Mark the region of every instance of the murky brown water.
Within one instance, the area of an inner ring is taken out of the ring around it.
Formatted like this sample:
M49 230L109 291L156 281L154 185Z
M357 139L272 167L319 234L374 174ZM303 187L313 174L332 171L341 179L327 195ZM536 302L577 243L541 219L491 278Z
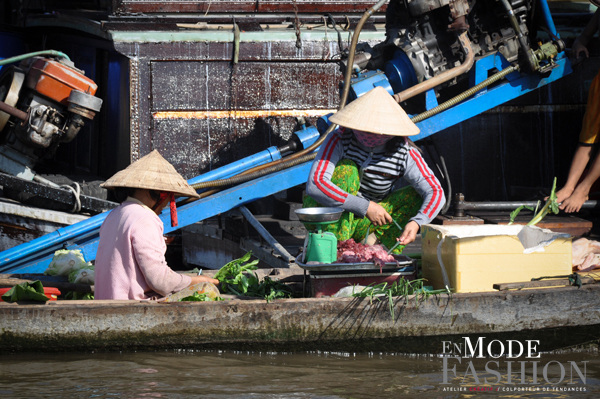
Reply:
M0 356L0 398L399 398L537 397L542 398L600 398L600 356L596 353L580 353L563 355L547 354L538 359L537 385L532 385L532 362L525 363L525 384L521 384L520 365L513 365L513 384L507 384L506 359L499 359L500 384L494 374L485 372L485 363L493 359L480 359L472 363L480 383L470 371L463 380L470 359L463 359L460 364L453 360L449 364L449 368L456 366L456 378L449 372L449 385L443 385L443 363L440 357L434 356L375 353L362 354L321 352L288 354L284 353L180 351L116 353L19 354ZM574 374L573 384L569 384L570 380L569 360L577 363L586 379L585 384ZM548 364L546 375L551 382L560 380L560 363L566 369L563 383L552 385L543 380L543 367Z

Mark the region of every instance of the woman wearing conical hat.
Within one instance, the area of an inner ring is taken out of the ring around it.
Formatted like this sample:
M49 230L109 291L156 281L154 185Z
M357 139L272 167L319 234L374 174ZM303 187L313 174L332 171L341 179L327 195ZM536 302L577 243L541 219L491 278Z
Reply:
M172 225L177 226L177 217L174 196L198 197L197 193L177 172L174 167L155 150L116 174L104 183L102 187L114 189L118 199L123 201L120 206L110 212L101 226L100 237L95 266L95 299L148 299L154 297L165 296L183 289L191 285L203 282L218 284L218 281L204 276L188 276L176 273L167 264L165 258L166 246L163 235L163 224L158 216L167 204L170 203Z
M335 234L338 240L353 238L358 242L365 238L368 231L388 248L394 247L399 237L400 244L394 252L400 253L406 244L414 241L421 225L428 223L439 213L445 203L444 193L438 180L425 162L418 149L406 137L418 134L419 130L404 111L383 88L377 87L354 101L332 116L330 120L341 127L333 131L322 145L310 171L304 207L324 206L331 207L340 207L347 211L337 223L328 226L327 230ZM392 218L402 227L402 232L392 222ZM399 185L405 186L397 190L393 189Z

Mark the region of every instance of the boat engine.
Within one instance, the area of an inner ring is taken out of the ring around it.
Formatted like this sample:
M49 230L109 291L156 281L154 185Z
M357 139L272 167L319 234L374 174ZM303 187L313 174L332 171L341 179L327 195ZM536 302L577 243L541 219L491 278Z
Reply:
M102 100L95 96L97 85L90 79L69 60L65 58L54 58L32 57L25 60L17 67L9 67L0 77L0 171L28 180L34 180L35 174L32 169L36 162L45 157L51 157L60 143L69 142L75 138L86 120L92 120L101 107Z
M383 86L392 94L399 93L423 82L438 77L455 68L465 68L448 78L440 78L435 87L437 97L440 90L468 79L467 55L472 52L472 59L476 60L491 54L499 54L510 63L518 63L521 70L526 73L538 72L543 73L553 68L552 58L564 49L564 44L557 38L533 51L530 44L530 33L537 34L533 19L540 7L535 5L541 1L529 0L390 0L386 13L386 40L372 47L366 43L358 44L353 67L356 78L349 96L349 102L377 85ZM395 98L400 102L408 97ZM364 80L372 80L368 85ZM348 65L341 65L344 70Z

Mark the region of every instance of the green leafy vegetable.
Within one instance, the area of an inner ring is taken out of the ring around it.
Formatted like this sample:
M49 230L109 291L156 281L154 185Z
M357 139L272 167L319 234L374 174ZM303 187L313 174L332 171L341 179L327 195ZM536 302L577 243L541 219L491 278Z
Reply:
M69 273L68 278L69 282L74 283L87 284L94 285L94 266L89 265L83 268L74 270Z
M537 206L535 209L531 207L525 205L521 205L510 214L510 220L508 224L508 225L512 225L514 222L516 218L522 209L527 209L535 213L537 209ZM539 200L538 202L538 207L539 205Z
M71 272L88 266L88 264L85 260L80 250L59 250L54 253L53 259L44 273L45 275L68 276Z
M95 296L91 293L86 293L71 291L70 291L65 294L64 299L67 300L93 300Z
M513 223L516 217L520 211L524 208L526 208L534 212L534 217L526 224L529 226L533 226L540 222L548 213L559 214L559 204L557 203L556 188L556 176L553 182L551 193L543 208L538 212L539 202L535 210L530 207L522 205L513 211L510 215L510 220L509 225Z
M225 293L241 296L247 296L264 298L268 301L275 299L292 297L292 290L282 282L273 280L266 275L261 282L256 274L250 272L257 269L256 265L258 260L249 262L252 253L248 252L241 258L230 262L221 268L217 273L214 278L220 281L221 290Z
M213 299L205 293L201 293L195 292L191 295L183 298L178 301L222 301L223 299L219 297L217 297Z
M42 284L39 280L29 283L27 282L16 285L4 294L2 296L2 300L6 302L23 301L48 301L49 299L44 293L44 288Z

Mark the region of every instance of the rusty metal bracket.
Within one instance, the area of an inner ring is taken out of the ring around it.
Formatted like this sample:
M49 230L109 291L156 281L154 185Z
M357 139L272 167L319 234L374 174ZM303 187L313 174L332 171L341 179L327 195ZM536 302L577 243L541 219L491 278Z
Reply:
M69 190L50 187L36 182L24 180L4 173L0 173L0 185L25 192L73 206L75 202L73 193ZM90 196L80 195L81 209L95 214L103 212L117 207L119 204Z

